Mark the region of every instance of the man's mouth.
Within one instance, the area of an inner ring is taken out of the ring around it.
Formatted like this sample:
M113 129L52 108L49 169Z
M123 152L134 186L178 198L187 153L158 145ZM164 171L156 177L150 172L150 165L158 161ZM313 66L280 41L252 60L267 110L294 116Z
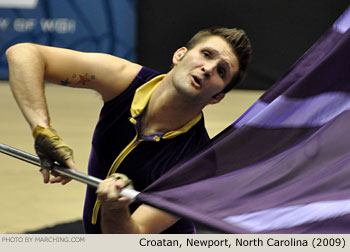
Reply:
M200 78L199 78L196 76L192 76L194 81L194 85L198 90L201 86L201 82Z

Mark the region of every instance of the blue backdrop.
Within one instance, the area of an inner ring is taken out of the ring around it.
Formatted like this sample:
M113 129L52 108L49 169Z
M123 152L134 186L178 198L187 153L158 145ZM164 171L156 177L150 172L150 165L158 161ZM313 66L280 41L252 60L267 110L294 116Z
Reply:
M8 69L5 54L6 49L12 45L21 42L29 42L50 45L84 51L102 52L116 55L134 61L135 57L136 12L135 7L135 0L76 0L72 1L68 0L0 0L0 79L8 79Z

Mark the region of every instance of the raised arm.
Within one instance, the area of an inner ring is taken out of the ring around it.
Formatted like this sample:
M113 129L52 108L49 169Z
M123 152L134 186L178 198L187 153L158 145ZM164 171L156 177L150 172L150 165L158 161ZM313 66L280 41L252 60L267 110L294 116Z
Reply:
M141 66L120 58L105 54L93 53L86 53L65 49L45 46L28 43L22 43L10 47L6 52L9 68L9 78L11 89L16 100L33 133L35 140L35 149L41 161L43 177L46 184L50 179L49 169L54 161L58 162L71 168L75 169L72 153L71 149L63 143L61 138L58 134L51 126L51 124L44 91L44 84L45 80L57 84L68 86L93 89L100 93L105 102L120 94L124 90L128 87L141 68ZM64 184L70 181L67 177L57 176L50 181Z
M23 43L12 46L6 51L9 67L10 84L15 98L19 106L30 126L32 130L38 125L45 127L49 127L49 116L46 104L44 92L44 81L46 80L52 83L75 87L94 89L101 94L104 101L107 101L118 95L128 87L141 68L141 66L111 55L95 53L86 53L65 49L45 46L27 43Z

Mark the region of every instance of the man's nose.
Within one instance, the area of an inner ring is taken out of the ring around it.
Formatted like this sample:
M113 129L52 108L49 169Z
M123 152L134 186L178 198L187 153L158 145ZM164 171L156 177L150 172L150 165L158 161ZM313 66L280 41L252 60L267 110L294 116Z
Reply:
M210 77L210 73L207 71L205 67L202 67L202 71L204 72L204 77L208 79Z
M214 71L215 71L216 65L213 63L209 63L205 65L202 68L202 70L204 73L205 78L207 78L211 77Z

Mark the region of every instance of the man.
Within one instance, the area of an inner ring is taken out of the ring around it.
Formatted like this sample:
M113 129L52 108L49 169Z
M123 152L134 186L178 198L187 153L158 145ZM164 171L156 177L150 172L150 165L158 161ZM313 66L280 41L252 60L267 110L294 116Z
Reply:
M84 226L87 233L194 233L195 230L191 222L170 215L154 208L144 205L130 204L129 200L119 196L119 192L129 178L133 181L136 190L141 191L177 163L195 152L209 140L204 124L202 110L206 105L220 102L228 91L243 78L251 53L250 42L242 30L222 28L202 30L194 36L185 47L179 48L172 57L173 67L167 74L161 75L153 70L111 55L92 53L85 53L64 49L25 43L10 47L6 53L9 65L11 87L15 98L33 132L36 150L41 160L44 182L60 183L69 183L69 178L57 174L50 180L50 167L55 161L75 169L71 148L65 145L51 125L44 94L44 80L68 86L93 89L101 94L104 104L94 133L89 164L89 174L104 179L97 190L98 198L95 189L88 185L84 209ZM116 172L128 175L121 180L112 175Z

